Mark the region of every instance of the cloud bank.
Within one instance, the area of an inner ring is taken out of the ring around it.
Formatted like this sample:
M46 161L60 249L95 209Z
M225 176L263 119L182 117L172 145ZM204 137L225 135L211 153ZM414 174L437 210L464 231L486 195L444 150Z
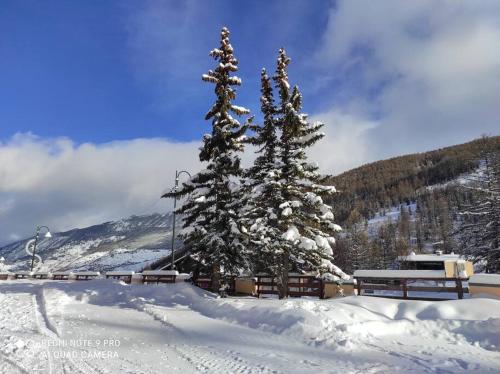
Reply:
M172 211L172 200L160 199L161 194L172 187L176 168L194 173L201 169L202 165L198 160L200 142L175 142L165 139L137 139L129 141L119 141L96 145L89 143L78 145L66 138L45 139L29 134L18 134L0 146L0 244L20 239L33 234L36 225L46 225L55 231L62 231L78 227L83 227L136 214ZM348 126L352 120L347 116L335 113L326 113L334 125L328 131L335 130L336 136L327 136L313 151L312 157L321 161L322 171L330 171L339 165L350 165L353 160L346 157L337 157L348 152L344 142L353 130ZM242 156L243 166L249 166L254 158L255 149L249 146ZM358 128L359 133L373 125L367 122L364 128ZM336 139L330 143L327 139Z
M172 186L176 168L197 171L200 167L198 159L198 142L179 143L163 139L140 139L107 143L98 145L92 144L77 145L67 138L41 139L29 134L18 134L8 141L0 144L0 243L18 239L27 235L31 235L37 225L48 225L53 231L58 231L85 226L137 214L171 210L171 202L164 200L160 201L160 194Z

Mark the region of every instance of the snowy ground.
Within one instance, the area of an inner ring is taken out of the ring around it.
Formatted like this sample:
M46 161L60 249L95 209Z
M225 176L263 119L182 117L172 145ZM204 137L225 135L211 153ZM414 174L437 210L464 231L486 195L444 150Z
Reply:
M237 298L219 299L187 284L151 286L139 285L130 286L105 280L87 282L27 281L5 281L0 283L0 373L189 373L194 372L217 373L421 373L500 372L500 300L475 299L440 302L402 301L364 297L350 297L333 300L296 299L285 301L270 299Z

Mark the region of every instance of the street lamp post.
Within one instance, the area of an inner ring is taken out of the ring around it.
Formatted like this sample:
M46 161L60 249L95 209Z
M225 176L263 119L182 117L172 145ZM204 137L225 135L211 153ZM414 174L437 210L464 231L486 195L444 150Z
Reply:
M174 270L175 268L175 256L174 252L175 232L176 210L176 206L177 198L176 193L178 188L179 178L182 173L184 173L191 178L191 174L188 172L184 170L178 171L176 169L175 176L175 183L173 191L174 192L174 196L173 221L172 236L171 243L171 262L172 260L171 269Z
M37 245L40 232L41 229L44 228L47 230L46 235L45 233L45 238L51 238L52 236L50 232L50 229L46 226L37 226L36 232L33 249L32 255L31 268L31 272L33 271L35 258L36 256L35 251L36 253L36 247Z

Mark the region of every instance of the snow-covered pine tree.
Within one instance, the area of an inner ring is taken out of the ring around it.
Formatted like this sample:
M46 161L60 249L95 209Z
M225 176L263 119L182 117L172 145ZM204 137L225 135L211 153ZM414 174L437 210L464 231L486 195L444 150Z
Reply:
M324 124L308 122L306 114L301 113L302 98L297 85L291 90L288 78L287 67L290 62L284 49L280 49L274 79L280 98L276 122L281 131L279 155L280 184L278 224L281 231L280 258L277 281L281 298L287 297L288 271L315 271L322 274L329 274L336 280L346 276L333 262L331 245L335 243L333 233L341 228L333 222L334 218L332 207L324 203L323 198L335 193L335 187L322 184L325 180L318 171L318 166L307 161L306 150L325 136L320 131Z
M474 201L469 205L464 207L460 214L462 221L459 231L459 240L461 244L462 253L468 258L472 260L480 270L489 273L500 273L500 150L492 146L490 149L485 142L481 158L483 165L483 171L474 177L470 184L464 186L473 192Z
M206 163L206 169L193 176L176 195L189 197L178 211L183 214L184 229L181 235L185 244L190 247L192 257L211 271L212 289L219 292L221 276L231 276L248 267L248 260L245 254L244 238L240 230L239 219L241 204L241 192L239 186L239 179L242 175L239 153L243 151L244 135L250 123L243 125L230 114L241 115L248 114L249 110L231 103L236 97L234 86L241 86L241 79L231 74L237 71L238 62L233 53L229 38L229 31L225 26L221 32L220 47L212 50L210 54L217 62L216 68L203 75L201 79L215 85L216 100L204 119L211 120L212 133L204 135L199 157L201 161Z
M243 219L244 225L248 227L249 247L252 253L252 262L254 270L258 272L262 270L275 274L278 263L276 256L279 252L282 233L279 229L278 222L280 187L280 171L277 164L277 153L279 148L278 139L278 133L275 118L276 110L271 81L264 68L261 73L261 110L263 114L263 125L250 125L254 133L248 142L257 147L256 153L260 155L254 160L253 166L246 171L246 194L245 199L246 205Z

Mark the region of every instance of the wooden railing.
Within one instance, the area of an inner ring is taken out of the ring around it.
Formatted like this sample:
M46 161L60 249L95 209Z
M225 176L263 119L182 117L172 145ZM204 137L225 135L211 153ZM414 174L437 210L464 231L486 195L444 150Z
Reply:
M211 291L212 287L212 281L210 276L208 275L200 275L195 279L193 279L193 282L196 286L205 290ZM228 289L227 287L226 291L228 294L233 294L235 291L235 277L229 277L231 278L227 279L227 283Z
M424 277L420 278L371 277L356 277L358 295L404 299L427 300L449 300L450 298L439 297L438 293L456 293L458 299L463 299L465 293L469 292L468 287L464 287L462 282L466 281L469 279L453 278L428 278ZM402 295L379 294L363 292L368 290L372 292L377 291L399 291ZM421 295L409 295L409 292L425 292L436 293L436 297L428 297ZM434 282L436 285L427 284L423 285L413 284L414 282ZM453 282L455 286L446 286L446 282Z
M322 299L324 296L324 284L322 280L311 275L289 275L287 292L288 296L296 297L307 296L318 297ZM279 294L277 284L274 278L268 275L257 275L257 280L256 284L257 288L257 296L259 297L266 294Z

